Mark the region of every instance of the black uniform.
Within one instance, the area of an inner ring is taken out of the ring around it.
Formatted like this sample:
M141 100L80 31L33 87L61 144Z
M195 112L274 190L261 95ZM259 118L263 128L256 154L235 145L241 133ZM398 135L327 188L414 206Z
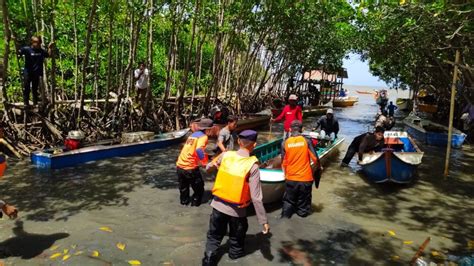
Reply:
M349 164L355 154L358 152L359 160L362 160L362 155L367 152L374 151L379 151L383 148L384 140L377 141L373 133L365 133L356 137L349 146L345 156L342 162L345 164Z
M45 58L50 57L47 51L41 48L36 49L28 46L20 49L19 54L25 56L24 81L24 89L23 93L24 103L26 107L29 103L29 98L30 90L32 90L34 104L36 105L38 101L38 90L40 79L43 73L43 64Z

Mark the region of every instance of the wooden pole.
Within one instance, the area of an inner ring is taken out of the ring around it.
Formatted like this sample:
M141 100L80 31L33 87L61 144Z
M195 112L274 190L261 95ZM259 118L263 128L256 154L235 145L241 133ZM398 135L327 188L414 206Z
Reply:
M455 102L456 85L458 77L458 66L460 62L460 54L459 50L456 51L455 60L453 78L451 89L450 109L449 122L448 139L446 156L444 176L447 177L449 173L449 165L451 148L452 136L453 128L454 106Z

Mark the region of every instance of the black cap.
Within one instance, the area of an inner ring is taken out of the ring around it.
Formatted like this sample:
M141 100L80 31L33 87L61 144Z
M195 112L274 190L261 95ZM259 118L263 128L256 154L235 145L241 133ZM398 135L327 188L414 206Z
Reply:
M258 134L256 131L252 130L245 130L241 132L240 132L238 136L241 139L243 139L251 141L256 142Z
M196 123L196 124L199 130L201 130L210 129L213 125L213 121L210 119L204 118L193 121Z
M301 130L303 126L302 122L298 120L293 120L290 125L290 128L298 130Z
M385 128L381 126L377 126L375 129L376 134L378 132L384 133L385 132Z

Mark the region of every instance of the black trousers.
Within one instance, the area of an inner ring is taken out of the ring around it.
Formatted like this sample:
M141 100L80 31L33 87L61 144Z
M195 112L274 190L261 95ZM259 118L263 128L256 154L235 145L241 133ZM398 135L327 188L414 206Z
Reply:
M354 146L349 146L345 156L342 161L343 163L348 164L349 164L352 159L357 152L358 154L358 148Z
M194 206L198 206L201 204L204 191L204 182L199 168L191 170L187 170L177 167L177 172L179 184L180 197L180 201L182 205L187 205L190 203ZM191 198L190 196L190 188L191 186L194 192Z
M38 90L39 86L40 78L41 75L36 74L32 74L25 72L24 75L24 84L23 97L25 106L29 105L29 99L30 91L32 91L33 97L33 102L35 106L38 102Z
M236 259L245 255L244 250L244 245L246 233L248 229L248 224L247 217L233 217L223 213L215 209L214 209L210 216L209 229L207 236L206 248L203 261L203 265L217 265L217 251L223 239L227 232L227 228L229 228L229 257L232 259Z
M312 186L313 182L306 182L290 181L286 180L286 190L283 199L282 213L281 216L286 218L290 218L295 213L301 217L305 217L311 214L312 190Z

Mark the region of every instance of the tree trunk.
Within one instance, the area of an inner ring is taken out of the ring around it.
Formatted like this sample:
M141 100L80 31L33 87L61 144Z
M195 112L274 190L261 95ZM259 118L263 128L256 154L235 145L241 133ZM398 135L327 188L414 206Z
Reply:
M175 110L176 116L176 129L179 130L180 126L179 119L182 113L181 111L183 107L183 99L187 85L191 58L192 53L194 46L194 42L196 31L196 26L199 15L200 4L200 0L196 0L194 13L193 20L192 33L191 40L188 51L183 75L180 89L178 93L178 96L176 100Z
M55 111L56 108L55 106L56 90L56 58L55 49L54 47L51 51L51 92L50 99L52 107ZM51 0L51 15L50 13L51 19L51 42L55 43L55 16L54 16L56 5L56 0ZM51 112L50 120L54 123L54 112Z
M114 23L113 23L115 19L113 18L115 9L115 5L114 4L111 8L110 6L109 15L109 27L108 32L109 30L108 43L108 47L107 68L107 73L106 82L107 86L105 98L106 100L104 110L105 113L109 112L108 111L108 101L110 96L109 95L111 90L112 84L112 56L113 52L112 49L113 37L114 39L113 29ZM116 67L118 66L116 63Z
M96 38L95 36L96 42L96 48L94 62L94 83L93 85L95 93L95 101L96 107L98 107L98 103L97 101L99 98L99 86L98 82L99 70L99 41L100 43L99 36L99 19L97 15L96 20Z
M170 91L171 90L172 74L173 67L175 64L176 57L177 35L177 27L176 22L177 18L176 4L171 4L172 22L172 32L170 40L170 47L168 53L168 61L166 73L166 82L164 94L162 104L164 109L166 107L166 103L169 97Z
M91 47L91 43L90 41L92 33L92 28L97 9L97 6L98 0L93 0L89 15L87 29L85 44L86 49L85 50L84 58L83 63L81 89L80 102L80 106L78 119L80 120L82 117L84 110L84 101L86 90L87 81L86 78L87 67L89 62L89 58Z
M150 102L152 98L152 88L153 58L153 14L154 0L149 0L149 9L148 13L149 17L148 24L147 49L147 56L148 60L147 65L149 71L149 75L148 86L146 94L146 99L143 107L144 113L144 119L148 113L149 109ZM143 121L142 127L144 126L144 122Z
M8 102L7 91L6 92L7 87L8 67L10 48L11 33L10 29L9 18L8 6L6 2L8 0L0 0L1 1L3 17L4 31L4 38L5 44L3 58L2 80L0 97L2 97L1 102L3 104L7 102Z
M74 98L77 103L78 97L78 86L79 66L79 61L78 63L79 57L79 49L78 45L77 28L77 11L76 0L73 0L73 22L74 42L74 50L75 54L74 59L74 63L75 67L74 68Z

